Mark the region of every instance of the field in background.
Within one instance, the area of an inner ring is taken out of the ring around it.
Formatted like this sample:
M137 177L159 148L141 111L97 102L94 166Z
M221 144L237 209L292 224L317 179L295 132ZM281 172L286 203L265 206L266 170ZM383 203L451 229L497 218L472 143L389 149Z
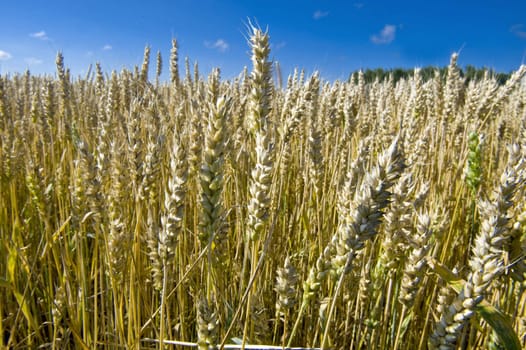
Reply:
M162 61L158 54L155 79L148 78L150 50L145 51L143 66L105 75L98 64L95 74L72 80L59 53L56 77L23 75L0 76L0 348L157 348L160 342L185 341L206 350L226 343L361 349L492 348L520 349L526 347L526 225L525 178L526 134L526 67L522 66L502 85L491 75L467 82L460 76L454 53L445 75L423 80L418 69L408 79L366 82L360 72L347 81L326 82L317 72L308 77L298 71L282 85L273 82L268 35L254 28L251 34L252 66L231 82L222 80L218 69L203 79L196 66L180 78L177 44L174 39L169 65L172 80L160 84Z

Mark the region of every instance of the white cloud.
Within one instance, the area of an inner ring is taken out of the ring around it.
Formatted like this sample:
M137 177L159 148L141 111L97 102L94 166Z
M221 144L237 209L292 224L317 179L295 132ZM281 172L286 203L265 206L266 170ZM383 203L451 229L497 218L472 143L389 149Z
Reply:
M371 37L371 41L376 44L388 44L392 42L395 38L396 32L396 26L387 24L384 27L379 34L372 35Z
M280 41L282 42L277 43L274 48L277 50L278 50L285 47L286 46L286 42L284 41Z
M329 13L328 11L324 11L318 10L313 13L313 19L318 20L322 18L326 17L330 14Z
M363 8L365 4L360 2L357 2L353 3L353 6L358 9L359 9Z
M112 46L108 44L107 44L103 46L102 50L107 51L112 50Z
M46 32L42 30L42 31L37 32L33 33L30 34L30 38L31 37L42 40L49 40L49 38L46 33Z
M510 31L518 37L524 39L526 39L526 31L523 24L514 24L510 29Z
M217 39L216 41L212 43L212 42L205 41L204 45L208 48L211 49L216 49L220 52L225 52L229 47L229 45L225 40L221 39Z
M29 65L38 65L43 63L44 62L40 59L33 57L29 57L24 59L24 61Z
M9 53L5 51L1 50L0 51L0 60L4 61L8 60L12 58L12 55Z

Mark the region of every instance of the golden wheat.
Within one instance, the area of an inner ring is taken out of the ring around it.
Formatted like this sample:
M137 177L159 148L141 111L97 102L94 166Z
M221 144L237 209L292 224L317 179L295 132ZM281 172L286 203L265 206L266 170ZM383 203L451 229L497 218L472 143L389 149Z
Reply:
M317 72L294 71L284 87L273 81L269 33L250 26L251 67L232 80L222 80L216 68L206 81L186 58L184 77L179 77L179 47L172 41L169 82L161 81L162 57L158 52L154 82L148 79L150 48L146 46L142 67L106 74L99 63L85 78L72 78L61 53L57 54L57 77L22 74L0 75L0 348L143 348L155 343L189 345L210 349L238 342L240 346L290 346L371 349L479 348L502 346L508 349L526 348L526 262L525 165L526 145L526 66L522 66L502 85L490 73L478 80L464 81L454 53L445 74L425 79L418 68L410 78L367 81L360 70L344 81L327 81Z

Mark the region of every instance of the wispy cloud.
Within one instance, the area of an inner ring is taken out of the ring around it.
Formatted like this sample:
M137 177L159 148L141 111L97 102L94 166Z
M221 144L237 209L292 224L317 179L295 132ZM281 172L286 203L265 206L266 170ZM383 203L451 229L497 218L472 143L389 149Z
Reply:
M33 57L29 57L24 59L24 61L29 65L38 65L43 63L44 62L40 59Z
M271 47L276 50L278 50L285 47L287 43L284 41L282 41L276 44L275 45L271 44Z
M516 24L512 26L511 25L510 31L518 37L524 39L526 39L526 31L523 24Z
M222 53L226 51L229 47L229 44L223 39L218 39L214 42L205 41L204 43L205 47L209 48L210 49L215 49Z
M102 50L107 51L112 50L112 46L108 44L107 44L103 46Z
M396 32L396 26L394 25L386 24L382 30L377 34L371 36L371 41L376 44L388 44L392 42L395 38Z
M313 13L313 19L318 20L328 16L329 14L329 12L328 11L324 11L318 10Z
M44 41L49 40L49 38L46 33L46 32L42 30L42 31L37 32L29 34L29 36L37 39L44 40Z
M5 51L1 50L0 51L0 60L4 61L8 60L12 58L12 55L9 53Z
M358 9L360 9L364 7L365 5L365 4L360 2L356 2L352 4L354 5L353 6Z

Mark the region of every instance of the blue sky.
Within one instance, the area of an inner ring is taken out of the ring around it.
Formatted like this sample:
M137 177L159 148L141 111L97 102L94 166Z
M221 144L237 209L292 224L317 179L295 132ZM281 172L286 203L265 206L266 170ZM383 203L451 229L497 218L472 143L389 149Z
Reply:
M264 28L268 27L271 40L271 57L279 62L285 76L295 67L304 68L308 73L317 68L326 79L346 78L350 72L362 68L387 68L435 65L447 66L451 53L460 50L459 64L489 67L499 71L510 72L526 61L526 1L487 0L477 1L393 1L351 0L347 1L313 0L217 1L209 0L138 1L96 0L88 1L28 0L2 0L0 7L2 14L0 22L0 73L22 72L29 68L33 73L54 73L54 61L57 50L63 51L66 64L74 75L85 74L90 63L101 62L103 69L107 71L140 65L145 45L151 45L153 63L157 51L161 51L165 63L164 76L168 74L167 65L172 36L179 41L180 65L184 66L184 57L189 57L191 62L198 61L201 73L205 75L214 67L220 67L224 78L235 77L250 62L246 25L249 19Z

